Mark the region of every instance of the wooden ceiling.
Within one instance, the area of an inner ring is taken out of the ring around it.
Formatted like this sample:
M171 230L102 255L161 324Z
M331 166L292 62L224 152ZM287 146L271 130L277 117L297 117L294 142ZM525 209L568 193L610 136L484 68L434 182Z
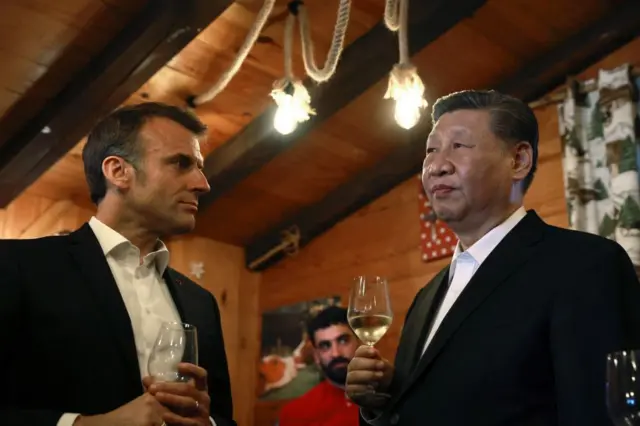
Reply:
M271 18L240 70L224 91L211 101L195 109L211 130L204 150L212 191L205 199L196 232L215 239L247 247L248 259L255 259L278 243L281 231L298 224L303 243L417 171L429 118L411 131L401 130L393 120L391 100L383 100L388 72L397 59L396 37L381 24L384 0L354 0L346 40L347 46L335 77L323 85L308 84L318 115L286 138L271 129L272 104L269 94L273 81L283 76L283 28L288 2L278 0ZM409 39L414 61L426 86L429 104L443 94L462 89L497 87L531 101L558 86L569 73L575 73L634 38L640 28L640 2L633 0L582 0L577 8L575 0L412 0ZM5 170L21 170L11 156L29 158L35 147L47 146L45 140L33 145L46 121L37 122L34 137L32 120L121 31L143 15L148 2L128 0L3 0L0 11L0 56L4 61L0 108L0 189L5 203L16 197L15 188L36 195L90 205L80 155L85 128L72 143L57 143L66 150L49 150L46 157L23 172L31 177L21 182L2 180ZM263 0L241 0L228 6L219 1L220 14L211 9L212 23L194 31L181 50L119 102L124 104L150 100L186 106L187 99L208 89L231 64ZM318 61L323 61L331 40L338 0L307 0ZM106 111L95 111L80 102L74 109L78 122L91 123ZM299 41L296 34L294 73L304 78ZM32 131L31 138L19 139L9 151L3 147L26 126ZM196 5L199 0L182 0Z

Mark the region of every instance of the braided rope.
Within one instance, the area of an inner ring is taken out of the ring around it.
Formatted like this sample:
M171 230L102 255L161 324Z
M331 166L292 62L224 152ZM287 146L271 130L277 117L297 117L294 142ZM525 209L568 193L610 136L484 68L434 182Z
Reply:
M305 70L308 76L317 82L323 82L329 80L334 74L336 70L338 62L344 47L344 41L349 20L351 5L351 0L340 0L331 46L322 69L318 68L314 56L314 47L310 32L309 18L306 7L302 3L299 7L300 27L300 33Z
M251 49L252 49L267 21L274 7L275 0L265 0L265 1L257 16L256 20L250 30L232 65L219 79L210 89L193 99L193 105L200 105L209 101L217 96L220 92L224 90L233 77L236 75Z

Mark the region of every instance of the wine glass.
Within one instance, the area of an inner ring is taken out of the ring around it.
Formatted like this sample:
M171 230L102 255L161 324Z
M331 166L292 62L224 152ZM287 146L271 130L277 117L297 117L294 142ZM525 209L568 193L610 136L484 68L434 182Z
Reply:
M615 426L627 426L640 425L640 375L638 369L640 362L640 351L632 350L624 350L607 354L606 400L609 415Z
M198 364L198 354L197 331L196 327L190 324L177 322L164 322L160 327L156 341L150 355L148 362L148 372L156 381L171 382L188 382L192 377L181 374L178 370L178 363L185 363Z
M363 343L369 346L374 346L385 334L392 323L393 315L391 308L388 290L387 280L382 277L372 276L374 277L358 276L354 280L349 299L349 306L347 315L349 324L354 332Z

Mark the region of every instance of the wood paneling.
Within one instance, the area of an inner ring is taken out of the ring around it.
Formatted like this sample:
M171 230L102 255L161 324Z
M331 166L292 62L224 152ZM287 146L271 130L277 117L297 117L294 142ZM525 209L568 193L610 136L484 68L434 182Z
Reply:
M242 248L195 236L186 236L167 243L171 256L171 266L184 273L197 283L214 294L220 306L226 354L228 359L234 406L234 416L239 426L248 426L253 424L253 402L256 379L255 373L258 363L259 346L258 335L258 300L260 275L248 272L244 267L244 256ZM192 262L203 262L205 273L199 278L190 273Z
M74 76L129 20L146 0L113 0L107 3L99 0L2 0L0 4L0 61L3 65L0 70L0 116L5 116L0 125L0 145L12 136L13 132L34 115L45 102L61 90L64 85L73 80Z
M15 200L4 209L0 209L0 239L14 239L35 238L50 235L67 230L75 230L93 215L93 210L81 207L67 200L53 200L45 197L23 194Z

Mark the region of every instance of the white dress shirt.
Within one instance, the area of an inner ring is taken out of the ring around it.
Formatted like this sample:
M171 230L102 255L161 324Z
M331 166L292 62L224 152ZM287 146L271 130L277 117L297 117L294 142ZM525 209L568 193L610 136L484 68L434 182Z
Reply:
M97 239L104 253L129 315L133 331L138 358L141 379L148 375L147 366L149 357L155 343L162 322L181 322L180 317L164 279L163 275L169 263L169 251L163 242L158 240L155 250L141 258L139 249L123 236L93 216L88 223ZM79 414L73 413L65 413L60 419L56 426L72 426ZM215 422L211 418L211 423L215 426Z
M499 225L492 229L474 244L463 252L459 241L453 254L449 274L449 287L440 307L422 351L423 355L445 317L473 276L480 266L503 239L526 215L525 207L519 207L512 215Z

